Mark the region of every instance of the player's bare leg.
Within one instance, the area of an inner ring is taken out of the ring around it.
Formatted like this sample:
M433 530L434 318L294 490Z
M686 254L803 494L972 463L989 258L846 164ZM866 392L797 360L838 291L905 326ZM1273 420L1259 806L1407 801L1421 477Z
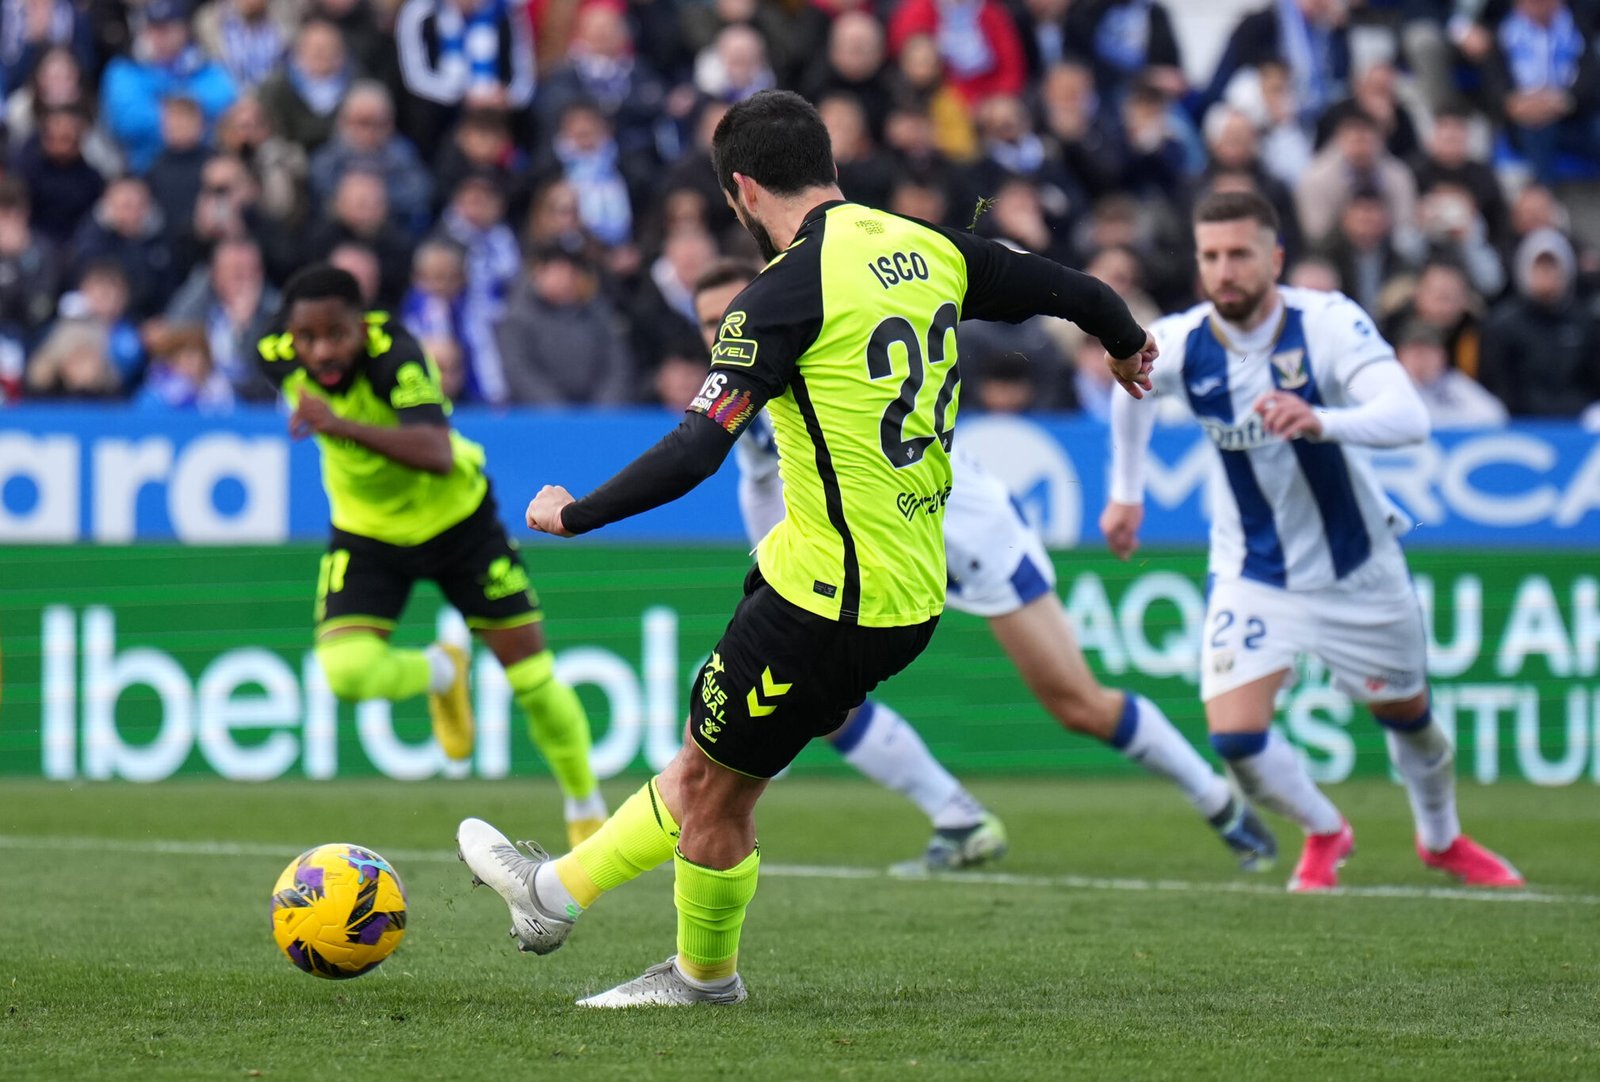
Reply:
M1455 799L1453 743L1431 715L1429 691L1410 698L1369 704L1373 717L1384 727L1389 754L1404 782L1416 825L1416 848L1425 865L1445 872L1472 886L1519 887L1525 884L1521 875L1506 859L1486 849L1461 832Z
M1306 844L1288 887L1294 891L1330 890L1337 884L1337 869L1353 850L1353 834L1339 811L1315 785L1297 753L1271 725L1277 693L1290 673L1283 669L1212 697L1205 705L1211 742L1245 795L1253 802L1297 822L1307 834Z
M909 798L929 819L935 832L921 858L895 865L893 870L901 874L970 868L999 859L1006 852L1007 840L1003 824L938 761L909 722L886 704L869 700L850 712L841 727L824 737L849 764L870 779Z
M608 812L590 763L591 735L587 714L573 689L554 675L554 655L548 650L541 622L531 619L513 626L474 629L503 666L515 700L527 719L530 736L563 792L569 844L574 846L598 830Z
M1181 734L1156 705L1134 693L1102 687L1088 667L1071 626L1055 594L1045 594L1012 613L989 619L992 631L1032 693L1065 729L1102 741L1155 774L1172 781L1240 858L1241 866L1252 871L1270 866L1277 850L1272 835L1245 803L1235 799L1227 784Z
M399 701L427 692L435 737L448 757L459 760L470 758L474 737L474 724L469 693L467 655L459 646L440 642L421 650L398 649L388 643L392 628L379 623L367 624L351 618L319 633L315 650L331 691L343 701L356 702L372 699Z

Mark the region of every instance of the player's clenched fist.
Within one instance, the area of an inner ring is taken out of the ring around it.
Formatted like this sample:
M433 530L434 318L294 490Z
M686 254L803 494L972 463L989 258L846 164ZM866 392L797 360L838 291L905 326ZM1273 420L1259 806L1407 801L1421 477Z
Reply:
M1153 389L1151 377L1155 361L1159 355L1159 349L1152 335L1147 330L1143 346L1135 353L1125 358L1116 358L1107 352L1106 362L1116 381L1134 398L1141 399L1144 393Z
M1127 560L1138 547L1138 532L1142 522L1143 504L1127 504L1115 502L1108 502L1100 518L1100 528L1110 550L1120 559Z
M526 513L526 525L535 531L563 537L571 537L575 535L567 530L562 521L562 510L575 499L564 487L545 485L529 504Z

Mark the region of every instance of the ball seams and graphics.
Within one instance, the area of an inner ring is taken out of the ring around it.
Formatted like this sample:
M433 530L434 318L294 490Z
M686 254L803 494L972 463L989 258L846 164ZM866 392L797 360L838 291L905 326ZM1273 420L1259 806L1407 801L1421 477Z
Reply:
M274 937L280 950L301 970L326 979L349 979L369 972L390 955L404 937L406 925L406 897L403 884L390 863L369 848L345 843L319 845L300 855L285 868L272 889L271 910Z

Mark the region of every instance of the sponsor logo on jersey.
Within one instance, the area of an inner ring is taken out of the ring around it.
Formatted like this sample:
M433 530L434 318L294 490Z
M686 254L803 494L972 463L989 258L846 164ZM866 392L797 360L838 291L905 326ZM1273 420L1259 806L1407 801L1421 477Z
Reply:
M1201 426L1220 451L1242 451L1278 442L1279 438L1268 433L1265 429L1262 418L1257 414L1251 411L1241 423L1229 424L1212 417L1202 417L1198 419Z
M525 569L509 557L502 556L497 558L491 563L485 576L484 597L490 600L498 600L528 591L531 587L529 577Z
M948 502L952 489L951 485L946 485L942 490L927 494L920 494L909 492L901 492L897 497L896 506L902 516L909 522L919 514L934 515L940 513Z
M1203 398L1219 388L1222 383L1222 377L1208 377L1203 379L1189 382L1188 387L1191 394L1197 398Z

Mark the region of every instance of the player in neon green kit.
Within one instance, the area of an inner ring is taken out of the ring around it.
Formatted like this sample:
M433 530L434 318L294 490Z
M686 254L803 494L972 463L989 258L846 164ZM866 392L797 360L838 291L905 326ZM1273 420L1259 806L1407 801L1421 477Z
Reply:
M316 652L332 691L344 700L402 700L427 692L437 741L451 759L468 758L474 734L465 650L443 642L418 651L394 648L387 641L416 580L432 579L499 660L536 743L564 792L569 835L574 845L598 828L607 811L588 761L591 731L576 693L555 677L539 608L518 553L499 521L485 470L483 449L451 428L437 369L408 332L382 312L364 312L355 278L326 264L305 268L287 283L280 330L259 342L262 367L293 408L289 424L295 439L314 435L321 449L324 483L332 509L332 541L322 563L316 602Z
M712 150L720 184L770 262L728 308L713 351L710 375L680 426L611 480L579 501L555 485L542 489L527 510L530 526L562 537L583 533L677 498L714 472L764 404L774 420L786 516L762 541L735 615L695 681L685 744L671 764L625 802L595 835L557 861L532 846L527 856L482 819L466 819L457 830L458 848L476 880L491 885L511 909L513 933L526 950L545 954L561 946L584 909L605 892L668 860L674 861L678 954L634 980L580 1002L591 1007L738 1003L748 995L737 970L740 935L759 872L753 809L768 782L813 738L835 730L871 689L912 662L932 636L947 595L943 519L953 477L948 454L959 399L954 329L962 317L1017 321L1041 313L1074 319L1136 370L1154 359L1154 343L1104 283L1002 245L843 201L826 129L814 109L796 94L768 90L733 106L717 127Z

